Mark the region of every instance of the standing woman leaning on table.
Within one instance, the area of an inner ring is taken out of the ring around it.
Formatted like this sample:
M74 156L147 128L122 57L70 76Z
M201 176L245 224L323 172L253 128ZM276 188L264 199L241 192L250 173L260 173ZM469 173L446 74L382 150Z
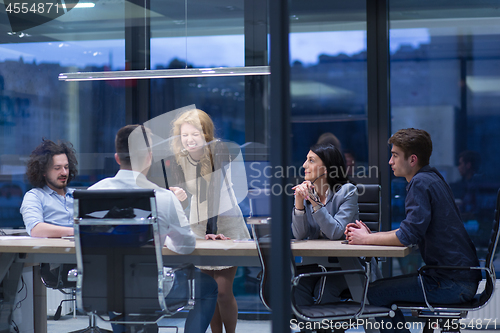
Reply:
M339 149L332 145L328 144L317 144L311 147L303 166L305 173L305 178L304 182L294 187L295 202L292 215L292 231L295 239L327 239L336 240L344 238L344 231L347 224L352 223L359 218L357 187L347 179L345 162ZM320 280L316 278L308 278L296 288L295 298L297 305L304 305L313 304L313 299L318 297ZM321 303L326 303L338 301L342 292L348 288L344 278L331 276L327 278Z
M229 152L225 144L218 140L214 139L214 125L208 114L201 110L193 109L180 114L173 122L173 136L172 147L175 154L175 162L173 166L175 183L180 187L169 187L186 207L187 199L187 192L191 195L189 220L191 228L197 237L214 240L221 239L248 239L250 236L237 201L232 187L230 165L231 160ZM210 325L213 333L222 333L223 324L227 333L234 333L237 321L238 311L237 304L232 291L232 286L237 267L219 266L198 267L205 273L213 277L217 281L219 291L216 309Z

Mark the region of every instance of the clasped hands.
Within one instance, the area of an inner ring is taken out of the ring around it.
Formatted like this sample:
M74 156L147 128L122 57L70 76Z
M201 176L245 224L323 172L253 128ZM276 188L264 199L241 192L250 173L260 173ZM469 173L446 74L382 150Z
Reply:
M356 223L349 223L346 227L344 233L347 240L349 244L356 244L360 245L364 244L368 244L367 240L368 236L371 232L369 228L361 220L356 220Z
M315 185L313 184L309 181L305 181L291 188L294 190L294 194L296 199L296 201L302 202L304 199L309 201L314 207L318 204L317 200L314 196L314 192L313 192Z

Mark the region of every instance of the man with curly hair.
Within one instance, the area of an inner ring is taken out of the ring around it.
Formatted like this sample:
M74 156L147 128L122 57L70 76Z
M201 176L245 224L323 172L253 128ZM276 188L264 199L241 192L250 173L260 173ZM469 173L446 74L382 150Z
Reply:
M27 179L35 187L25 194L20 210L28 233L34 237L60 237L73 235L73 189L67 188L70 181L74 179L77 174L77 164L76 153L71 143L67 142L54 143L50 140L42 139L41 144L34 149L30 156L27 167Z

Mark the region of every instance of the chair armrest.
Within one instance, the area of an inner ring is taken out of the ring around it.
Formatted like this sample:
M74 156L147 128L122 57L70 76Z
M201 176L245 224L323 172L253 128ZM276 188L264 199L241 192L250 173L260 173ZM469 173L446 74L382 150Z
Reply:
M481 269L481 267L458 266L440 266L424 265L418 269L418 273L421 274L425 271L428 270L433 269L440 270L438 269L447 270L468 270Z
M171 272L183 271L186 273L188 281L194 279L194 274L195 266L191 263L183 263L176 267L171 270Z
M487 276L492 276L492 272L491 272L490 268L486 267L466 266L442 266L428 265L424 265L418 269L418 273L421 287L424 297L425 302L430 311L434 311L434 310L433 306L429 303L427 299L427 295L425 290L423 281L422 276L426 270L434 269L437 270L459 270L463 271L478 270L484 270L489 275Z
M169 284L173 284L176 276L175 272L181 272L186 275L186 281L187 295L186 304L176 308L175 311L171 311L165 301L165 299L169 295L164 293L159 299L162 310L168 315L172 315L177 312L183 309L188 310L193 309L195 302L195 276L194 278L195 266L191 263L184 263L174 268L168 269L165 267L163 267L163 279L158 281L163 284L164 291L166 287L165 283Z
M460 270L464 271L469 270L477 270L484 271L490 276L494 275L490 268L486 267L482 267L472 266L473 267L465 266L438 266L424 265L418 269L418 272L419 276L424 275L424 271L431 269L435 269L437 270L441 269L446 270Z
M297 286L299 282L299 280L305 277L320 277L332 275L336 275L357 274L361 274L366 276L366 272L362 269L357 269L353 270L343 270L335 271L319 272L303 273L298 275L292 279L292 285Z

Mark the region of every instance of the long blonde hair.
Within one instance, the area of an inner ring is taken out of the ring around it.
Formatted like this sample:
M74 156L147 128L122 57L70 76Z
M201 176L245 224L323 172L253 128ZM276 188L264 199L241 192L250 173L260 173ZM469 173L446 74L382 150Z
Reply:
M174 138L172 144L172 148L176 156L177 163L180 163L180 159L188 155L188 153L182 145L180 136L181 132L181 126L186 123L190 124L202 132L204 136L206 144L203 148L204 152L200 160L201 166L201 175L204 176L210 174L213 168L213 161L211 152L208 144L214 140L214 125L209 115L204 111L197 109L193 109L180 114L172 123L173 125L172 134Z

